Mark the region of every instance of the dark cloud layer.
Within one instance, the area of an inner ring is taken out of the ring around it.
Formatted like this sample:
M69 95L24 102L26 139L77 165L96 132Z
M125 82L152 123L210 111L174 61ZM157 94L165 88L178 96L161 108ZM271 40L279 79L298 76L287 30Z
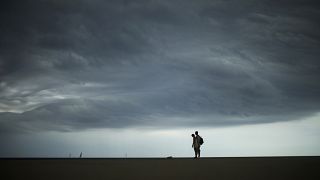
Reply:
M307 0L252 1L248 0L184 1L149 1L145 0L131 1L116 1L84 0L75 2L46 0L37 1L2 1L0 8L0 132L46 130L65 131L92 128L109 127L113 128L130 127L171 127L231 125L285 121L298 119L312 115L320 110L320 2Z

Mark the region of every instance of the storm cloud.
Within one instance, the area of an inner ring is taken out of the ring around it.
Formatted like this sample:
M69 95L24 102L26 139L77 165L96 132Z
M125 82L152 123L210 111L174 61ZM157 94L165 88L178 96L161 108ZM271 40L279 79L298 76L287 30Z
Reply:
M248 0L202 0L150 1L146 0L128 1L111 0L105 1L96 0L66 1L47 0L29 1L1 1L0 12L0 132L23 131L67 131L96 128L151 127L157 128L203 126L222 126L263 123L295 120L310 116L320 111L320 5L319 1L303 0L254 1Z

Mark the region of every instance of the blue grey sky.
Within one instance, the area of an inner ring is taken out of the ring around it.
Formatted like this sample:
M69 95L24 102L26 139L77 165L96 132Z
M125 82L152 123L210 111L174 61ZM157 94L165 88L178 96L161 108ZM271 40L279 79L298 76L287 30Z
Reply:
M70 153L75 154L83 151L90 157L115 157L127 154L140 157L149 156L192 156L191 141L190 134L197 130L206 138L203 153L208 156L301 155L320 155L320 143L315 140L320 138L319 112L320 108L320 3L315 0L166 0L89 0L67 1L45 0L0 1L0 18L0 156L65 156Z

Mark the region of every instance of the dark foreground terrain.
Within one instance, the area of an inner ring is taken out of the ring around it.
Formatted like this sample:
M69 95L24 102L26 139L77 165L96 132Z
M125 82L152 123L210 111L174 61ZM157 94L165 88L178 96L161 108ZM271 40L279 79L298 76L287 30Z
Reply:
M163 159L159 158L130 158L126 159L118 158L86 158L78 159L72 158L68 159L58 158L47 158L1 159L1 179L7 180L14 179L39 179L44 180L48 179L63 180L101 179L105 180L120 179L126 179L168 180L173 179L192 180L201 179L224 180L235 180L239 179L244 180L290 180L294 179L307 180L320 180L320 157L249 157L233 158L229 158L204 158L200 159L184 158Z

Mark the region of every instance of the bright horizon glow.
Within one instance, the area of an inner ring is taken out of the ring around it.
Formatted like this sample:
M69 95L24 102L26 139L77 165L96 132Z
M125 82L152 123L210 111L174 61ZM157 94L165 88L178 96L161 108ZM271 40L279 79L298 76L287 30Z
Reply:
M200 135L204 138L204 144L202 147L202 157L231 157L254 156L316 156L320 155L320 121L320 112L315 115L302 120L296 121L281 122L265 124L247 125L228 127L210 128L208 127L204 128L168 129L169 130L158 129L96 129L74 132L50 132L23 134L15 135L10 144L2 144L3 148L1 154L5 157L70 157L68 156L77 157L82 152L84 157L166 157L170 156L177 157L193 157L193 151L191 147L192 140L190 135L197 129Z

